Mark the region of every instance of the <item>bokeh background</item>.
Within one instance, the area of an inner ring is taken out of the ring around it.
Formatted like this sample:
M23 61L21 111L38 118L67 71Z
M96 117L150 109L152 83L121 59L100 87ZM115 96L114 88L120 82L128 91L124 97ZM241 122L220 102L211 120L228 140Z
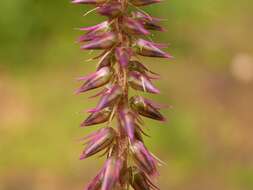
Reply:
M156 83L163 93L158 96L149 96L158 101L173 105L173 109L162 111L168 118L167 124L145 120L152 138L146 138L147 146L168 164L160 167L161 176L158 181L162 189L185 190L253 190L253 22L253 0L232 1L224 0L171 0L144 9L150 13L168 19L164 24L168 31L163 34L155 33L154 37L158 42L170 42L169 52L175 56L175 60L144 59L147 66L162 74L162 79ZM93 71L96 63L84 61L97 53L81 52L74 42L80 33L74 28L81 26L86 26L100 22L103 18L99 18L93 13L85 17L81 16L91 7L71 5L68 0L59 1L41 0L19 0L5 1L1 0L0 5L0 167L0 190L70 190L81 190L103 164L103 158L91 158L84 161L78 161L79 153L83 148L78 139L97 127L81 130L78 125L87 115L82 111L94 106L96 101L87 99L88 95L75 96L73 92L80 85L75 78Z

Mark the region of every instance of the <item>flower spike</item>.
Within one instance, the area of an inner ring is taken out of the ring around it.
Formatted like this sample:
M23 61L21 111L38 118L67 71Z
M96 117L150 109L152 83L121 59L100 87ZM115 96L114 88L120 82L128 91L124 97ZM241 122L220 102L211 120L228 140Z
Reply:
M153 84L153 80L159 79L159 75L147 67L139 58L141 56L161 58L169 58L173 57L162 49L167 48L167 44L153 42L150 35L152 31L164 31L164 28L160 25L161 19L153 17L141 10L142 6L150 5L161 2L160 0L72 0L73 4L93 5L93 9L85 13L95 12L106 20L96 25L78 28L82 33L77 42L81 44L81 50L100 50L100 54L88 60L93 61L98 61L95 72L87 76L78 78L83 83L77 91L77 94L100 88L101 89L89 98L99 97L99 100L94 109L89 109L87 118L81 123L81 127L85 128L89 126L100 125L104 125L99 129L83 138L85 147L79 159L84 159L99 153L107 158L102 168L86 187L85 190L123 190L131 188L134 190L160 190L153 182L153 178L158 176L157 165L159 159L149 152L144 143L143 135L148 136L145 132L144 128L144 122L142 116L159 121L164 121L165 119L160 110L163 106L141 96L137 95L130 96L129 92L133 90L156 94L160 92ZM112 127L115 119L116 126Z

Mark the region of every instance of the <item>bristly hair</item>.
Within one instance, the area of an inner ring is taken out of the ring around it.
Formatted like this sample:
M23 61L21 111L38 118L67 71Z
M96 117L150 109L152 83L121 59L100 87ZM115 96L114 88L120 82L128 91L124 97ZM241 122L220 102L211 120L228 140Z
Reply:
M146 67L140 60L141 56L172 59L172 56L161 49L168 47L166 44L156 43L145 38L152 33L150 31L166 31L160 24L161 19L153 17L141 9L142 6L150 5L161 1L159 0L73 0L72 3L77 4L87 4L96 7L88 12L96 11L99 15L104 16L107 20L93 26L85 27L81 27L79 31L86 32L76 41L81 43L81 50L101 50L100 54L91 60L98 60L98 65L95 72L87 76L78 78L80 81L84 81L83 85L76 91L78 94L102 87L105 88L92 97L100 96L99 102L95 108L87 110L90 115L81 123L81 127L91 126L105 123L104 127L84 138L85 142L85 148L80 157L81 160L99 153L106 156L106 162L95 178L86 186L85 190L127 190L130 186L135 190L143 190L160 189L151 181L158 175L157 166L159 160L151 153L148 150L144 144L142 135L147 135L142 128L143 122L142 117L153 119L159 121L165 121L164 116L160 113L160 109L165 107L139 95L129 97L129 90L132 89L139 91L156 94L160 93L151 80L159 79L159 75ZM113 128L112 123L113 118L117 120L117 126Z

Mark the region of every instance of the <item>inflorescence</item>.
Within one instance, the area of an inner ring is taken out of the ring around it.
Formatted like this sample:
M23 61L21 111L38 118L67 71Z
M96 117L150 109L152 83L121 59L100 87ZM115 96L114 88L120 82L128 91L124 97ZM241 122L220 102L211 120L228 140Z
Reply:
M81 49L88 50L102 50L100 54L94 58L99 60L96 72L87 76L79 78L85 83L77 90L78 94L104 86L104 89L93 97L100 97L99 102L95 108L89 110L89 115L87 119L81 123L82 127L90 126L105 123L104 127L84 138L86 146L79 159L84 159L100 152L107 157L105 164L92 181L87 185L86 190L127 190L130 186L135 190L149 190L158 188L152 181L158 174L157 169L157 165L160 161L151 153L147 149L143 141L142 135L146 135L142 128L143 124L142 116L160 121L166 120L160 112L162 106L150 100L139 95L129 97L129 89L156 94L160 91L153 85L152 80L159 78L159 75L151 71L139 61L140 56L164 58L171 58L171 56L160 49L167 47L165 44L155 43L149 40L143 39L150 35L150 31L165 31L159 24L161 19L152 17L141 9L140 7L160 2L160 0L73 0L72 3L77 4L90 4L96 7L92 10L97 12L100 15L105 16L107 20L94 26L86 27L81 27L80 30L86 32L77 40L82 44ZM112 120L116 118L117 127L112 128Z

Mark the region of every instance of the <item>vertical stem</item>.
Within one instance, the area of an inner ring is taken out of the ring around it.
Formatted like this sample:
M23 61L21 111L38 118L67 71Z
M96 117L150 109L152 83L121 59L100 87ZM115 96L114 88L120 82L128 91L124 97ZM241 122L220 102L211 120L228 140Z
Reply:
M117 138L116 143L118 147L118 156L123 158L124 162L124 165L127 169L128 165L128 159L129 155L128 154L129 144L128 139L124 130L125 130L120 121L119 112L116 111L116 116L118 124L117 123L118 127L119 138ZM123 91L123 95L117 106L118 111L122 105L129 107L128 106L128 87L127 76L128 72L127 68L125 68L117 62L116 64L117 66L117 71L119 72L116 72L117 78L117 83L122 87ZM121 15L116 18L114 23L113 28L116 32L118 35L119 40L118 45L113 49L114 53L116 49L118 47L130 48L129 37L123 32L121 27L122 23L122 20L123 16ZM128 3L127 0L122 0L122 5L124 12L126 12ZM123 189L121 190L128 189L128 184L123 184L121 188Z

